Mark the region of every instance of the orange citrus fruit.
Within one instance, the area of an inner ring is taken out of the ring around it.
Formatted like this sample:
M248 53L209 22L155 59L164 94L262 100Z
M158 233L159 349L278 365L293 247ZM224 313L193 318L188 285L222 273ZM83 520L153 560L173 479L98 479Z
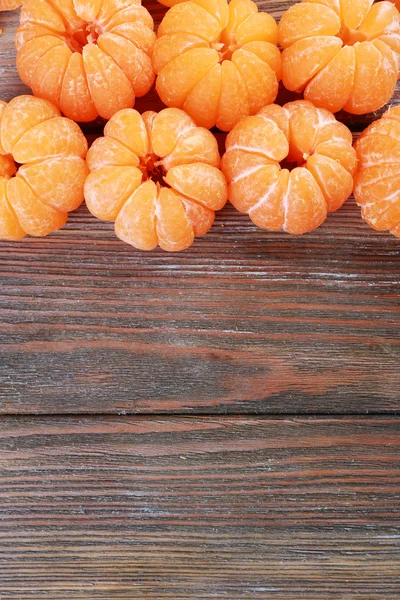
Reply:
M22 2L21 0L0 0L0 11L5 11L12 10L16 9L21 6Z
M58 109L48 101L30 96L20 96L7 103L0 102L0 239L13 240L21 239L27 234L34 236L44 236L62 227L67 220L68 212L76 209L83 202L83 187L88 171L85 159L87 148L86 139L76 123L60 115Z
M148 11L136 0L60 0L56 2L48 0L25 0L21 12L21 23L16 33L17 59L18 71L24 83L32 88L35 95L51 101L69 118L83 122L91 121L98 116L108 119L117 111L134 105L135 96L144 96L155 82L151 58L155 37L153 20Z
M339 209L352 192L354 175L357 167L356 153L352 145L352 135L346 126L336 120L333 114L324 109L318 108L308 101L297 101L286 104L283 108L274 104L264 108L255 116L246 117L237 124L227 136L225 153L222 160L222 169L229 184L228 193L231 203L240 211L249 215L253 222L260 227L272 231L282 230L294 234L302 234L318 227L326 218L328 213Z
M87 163L91 172L85 183L85 198L87 206L93 215L101 219L115 222L115 232L120 239L142 250L152 250L158 245L166 251L178 251L188 247L194 242L194 237L204 235L212 226L216 211L222 208L227 200L227 184L219 168L220 158L216 139L209 130L195 126L194 122L184 111L174 108L167 108L158 113L150 111L140 115L135 109L127 109L117 112L106 125L103 137L96 140L87 153Z
M291 91L304 92L304 98L311 101L317 106L336 112L342 109L354 114L363 114L377 110L388 102L392 96L396 85L400 64L400 14L392 3L384 1L374 4L372 0L305 0L290 7L284 14L279 25L279 42L284 50L282 54L282 79L286 88Z
M370 125L360 137L355 145L359 162L359 170L355 179L354 194L357 202L361 208L363 217L373 229L384 231L388 230L396 236L400 238L400 106L388 110L381 119Z
M191 0L176 4L169 9L160 25L153 53L153 65L157 75L156 88L161 99L167 106L182 108L192 117L199 126L210 128L215 125L222 130L229 131L242 117L258 112L262 106L274 102L278 91L278 82L281 76L281 59L277 45L277 26L274 19L265 12L259 12L256 4L250 0L232 0L228 5L227 0Z

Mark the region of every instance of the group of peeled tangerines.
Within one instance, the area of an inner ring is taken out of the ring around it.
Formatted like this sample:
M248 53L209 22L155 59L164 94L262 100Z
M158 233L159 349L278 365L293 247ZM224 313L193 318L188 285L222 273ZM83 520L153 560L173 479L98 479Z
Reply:
M92 215L115 223L116 236L137 248L148 251L158 246L172 252L190 247L195 237L204 235L227 200L263 229L299 234L314 230L353 193L365 219L375 230L388 230L400 238L400 107L390 109L361 135L354 147L351 131L332 114L342 110L359 115L375 111L385 105L393 95L400 71L400 25L399 2L364 0L304 0L288 8L279 24L250 0L160 0L170 7L155 34L153 18L138 0L24 0L16 36L17 66L21 78L32 90L35 96L21 96L0 105L0 238L10 240L46 235L64 226L69 213L85 200ZM166 108L157 113L150 111L141 114L133 109L136 96L144 96L154 84ZM107 120L103 135L89 149L85 138L76 122L90 122L99 116ZM275 105L280 80L288 90L304 94L304 100ZM228 132L225 155L221 159L212 127ZM15 0L0 0L0 10L15 8L22 3Z

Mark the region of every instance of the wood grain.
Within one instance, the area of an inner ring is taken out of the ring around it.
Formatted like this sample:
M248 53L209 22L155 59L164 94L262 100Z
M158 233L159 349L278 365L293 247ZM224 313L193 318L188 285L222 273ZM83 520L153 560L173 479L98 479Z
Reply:
M0 243L0 382L0 413L227 413L338 413L397 412L400 408L399 337L399 242L388 234L377 234L364 224L352 199L317 231L301 238L265 232L252 225L249 219L228 206L219 214L211 232L186 252L174 256L160 251L143 254L117 240L110 225L95 219L82 206L60 232L43 239L28 238L20 243ZM13 37L19 13L0 13L0 27L4 29L0 44L1 95L5 100L27 91L17 77ZM270 2L259 3L276 17L292 3ZM140 109L160 106L153 92L137 104ZM146 4L158 23L165 9L155 2ZM100 122L84 126L91 140L102 131ZM355 132L378 115L350 120ZM393 103L400 99L398 90Z
M0 419L0 597L8 600L27 598L34 600L163 598L186 599L214 598L245 599L332 599L395 600L399 598L400 519L399 420L392 418L285 419L233 418L19 418Z
M19 244L4 244L0 260L2 323L0 327L1 361L0 405L2 413L29 412L138 412L159 411L300 413L394 411L400 409L399 336L399 299L398 292L400 255L396 239L376 234L358 221L356 208L351 202L313 234L299 239L260 231L230 207L221 212L211 233L182 254L171 256L160 251L145 255L117 241L109 225L90 218L84 207L73 216L67 226L56 235Z

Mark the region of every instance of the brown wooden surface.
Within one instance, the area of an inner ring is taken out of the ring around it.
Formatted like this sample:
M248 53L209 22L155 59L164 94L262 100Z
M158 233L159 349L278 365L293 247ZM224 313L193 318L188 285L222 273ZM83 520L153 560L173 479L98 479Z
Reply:
M398 600L400 591L400 519L399 421L391 418L272 419L225 417L210 418L28 417L0 420L0 598L33 600L154 598L193 599L329 599Z
M0 600L163 600L220 599L231 600L398 600L400 596L400 420L399 317L400 245L391 235L375 233L363 223L352 199L317 231L301 238L263 232L229 206L220 213L211 232L183 254L141 253L117 240L110 225L92 218L84 206L72 214L65 229L44 239L27 239L17 244L0 243ZM13 42L18 13L0 13L0 98L6 100L28 91L18 79ZM377 115L342 117L356 134ZM293 2L259 2L276 17ZM162 107L154 93L136 103L139 110ZM102 132L100 122L83 127L91 140ZM164 8L154 2L145 4L158 20ZM400 101L399 87L392 103Z
M176 255L163 252L141 253L115 238L112 225L94 219L83 206L71 216L67 227L44 239L27 239L19 243L0 243L1 312L0 341L2 349L0 403L0 413L66 413L175 412L340 413L391 412L400 410L399 335L399 241L388 234L377 234L363 223L352 199L317 231L301 238L262 231L228 205L219 215L211 232L187 251ZM13 39L19 13L0 13L2 31L0 60L1 96L5 101L27 91L17 77ZM290 3L272 1L259 4L277 17ZM140 109L161 106L154 93L137 102ZM360 130L373 116L349 119L355 131ZM101 132L101 123L84 126L91 138ZM159 4L146 4L158 21L164 10Z

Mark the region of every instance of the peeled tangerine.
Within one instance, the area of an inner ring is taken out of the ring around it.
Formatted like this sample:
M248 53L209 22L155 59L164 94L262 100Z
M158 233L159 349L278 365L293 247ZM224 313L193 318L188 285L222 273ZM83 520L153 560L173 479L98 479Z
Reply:
M22 2L21 0L0 0L0 11L5 11L12 10L16 9L21 6Z
M311 101L317 106L336 112L342 109L354 114L362 114L374 111L386 104L392 96L396 85L400 64L400 15L393 3L385 1L373 4L373 0L306 0L290 7L284 14L279 26L279 42L284 50L282 55L283 83L289 91L304 92L304 98Z
M225 154L222 160L222 169L229 184L228 192L231 203L240 211L248 214L254 223L260 227L272 231L283 230L292 234L302 234L318 227L326 218L328 213L339 209L352 192L354 175L357 167L356 153L352 145L352 133L327 110L315 107L308 101L295 101L284 106L272 105L263 108L257 115L245 118L236 125L227 137ZM281 161L298 164L291 170L279 166Z
M220 158L216 140L210 131L196 126L192 119L181 109L167 108L158 113L148 111L141 116L135 109L120 110L106 125L103 138L97 139L88 152L87 163L91 172L85 184L85 197L87 206L93 215L101 219L115 222L115 232L120 239L142 250L153 250L158 244L166 251L178 251L189 247L193 242L195 236L203 236L212 226L216 211L222 208L227 200L227 184L219 168Z
M357 202L361 207L363 217L371 227L377 230L388 230L394 235L400 238L400 106L388 110L381 119L373 123L360 137L355 145L359 162L359 170L355 179L354 194Z
M32 89L35 95L51 101L68 117L76 121L89 122L99 115L107 120L121 108L133 107L136 96L142 96L147 93L153 84L154 78L151 55L155 37L152 18L147 10L140 4L139 0L53 0L25 0L21 12L21 23L16 35L17 57L17 67L22 80Z
M277 45L277 26L273 18L265 12L259 12L255 3L250 0L231 0L228 6L227 0L192 0L175 4L166 14L159 28L153 54L153 65L157 75L156 88L163 103L170 107L183 108L199 126L210 128L215 125L222 130L229 131L242 117L258 112L262 106L274 102L278 91L278 82L281 77L281 58Z
M87 150L87 142L77 124L61 116L57 108L47 101L30 96L21 96L13 99L9 104L0 102L0 240L19 240L27 234L34 236L44 236L62 227L67 220L68 212L76 209L83 200L83 187L88 171L84 158Z

